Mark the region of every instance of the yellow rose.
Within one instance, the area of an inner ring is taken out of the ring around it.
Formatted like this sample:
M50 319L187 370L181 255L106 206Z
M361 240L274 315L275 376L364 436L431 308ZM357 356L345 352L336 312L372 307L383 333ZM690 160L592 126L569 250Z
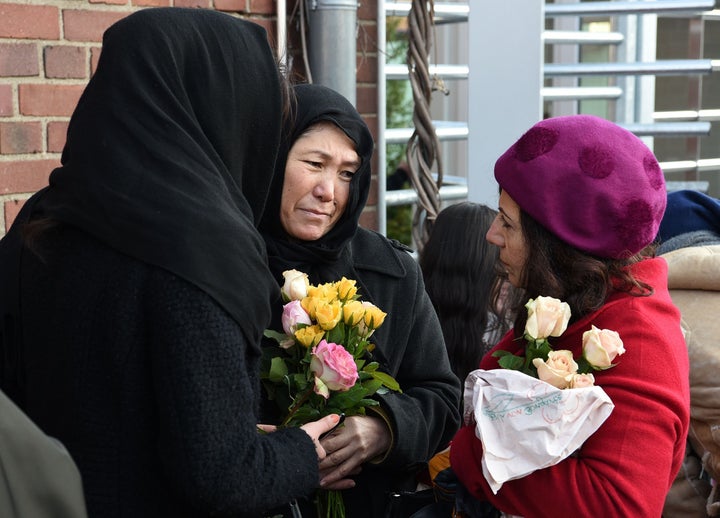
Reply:
M302 345L308 348L315 346L320 342L324 335L324 332L319 325L313 325L311 326L307 326L294 332L294 336Z
M528 316L525 328L525 335L539 341L543 340L550 336L558 337L566 330L571 314L570 308L568 304L552 297L547 297L539 296L535 299L530 299L525 306L528 311Z
M308 289L308 296L317 298L323 300L327 302L332 302L338 298L338 293L337 289L333 283L326 283L321 285L315 286L310 286Z
M557 351L550 351L546 362L539 358L533 358L533 364L538 372L538 378L560 389L569 388L573 375L577 373L578 366L573 357L571 352L566 350L559 350Z
M283 296L287 301L294 300L300 300L307 296L309 284L308 275L297 270L289 270L283 272L284 284L281 290Z
M362 303L356 299L352 301L346 302L343 306L343 319L345 323L350 326L354 326L360 322L364 318L365 309Z
M342 277L342 279L335 284L339 299L343 301L347 301L351 299L355 296L357 292L356 281Z
M339 322L342 317L342 307L340 302L336 300L332 302L327 302L324 300L320 300L315 307L315 318L322 329L327 330L333 329Z
M307 312L311 319L316 319L316 305L320 302L320 298L308 296L301 300L301 305L303 309Z
M371 330L373 330L381 326L387 314L381 310L376 306L369 302L366 301L362 303L365 308L364 321L366 326Z
M592 325L590 330L583 333L583 355L593 368L603 370L611 367L613 361L617 356L625 353L624 345L618 333L614 331L606 329L600 329Z

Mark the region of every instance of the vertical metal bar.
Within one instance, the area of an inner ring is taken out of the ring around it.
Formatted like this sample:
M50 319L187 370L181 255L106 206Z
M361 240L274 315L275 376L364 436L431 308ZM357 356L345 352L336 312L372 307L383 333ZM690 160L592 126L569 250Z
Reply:
M378 129L376 139L377 173L377 209L378 232L387 236L387 214L386 191L387 172L386 167L387 155L385 133L387 124L386 109L386 75L385 71L387 39L386 30L386 9L385 0L377 0L377 38L378 42L377 59L377 125Z
M688 57L701 58L703 54L704 30L704 22L702 18L698 17L688 19ZM702 80L701 76L688 76L688 109L695 110L700 110L702 106ZM700 139L697 137L688 137L686 140L686 149L690 160L698 161L701 157L700 154ZM695 181L699 180L699 171L697 170L685 173L685 179L691 181Z

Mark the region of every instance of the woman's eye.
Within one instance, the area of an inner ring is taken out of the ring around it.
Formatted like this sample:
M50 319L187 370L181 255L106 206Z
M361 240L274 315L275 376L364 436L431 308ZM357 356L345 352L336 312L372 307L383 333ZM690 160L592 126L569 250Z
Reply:
M307 160L304 162L314 168L320 168L322 164L321 163L316 161Z
M355 172L353 171L341 171L340 175L341 177L349 180L350 179L355 175Z

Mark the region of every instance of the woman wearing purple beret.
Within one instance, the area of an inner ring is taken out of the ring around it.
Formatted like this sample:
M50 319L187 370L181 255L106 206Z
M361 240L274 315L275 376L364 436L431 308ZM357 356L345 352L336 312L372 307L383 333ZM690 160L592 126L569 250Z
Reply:
M595 384L604 390L616 406L608 418L573 454L556 464L504 483L495 495L489 487L482 470L483 445L476 435L473 423L461 428L451 444L451 466L462 484L460 491L461 503L487 502L506 514L528 517L589 516L620 517L660 517L668 490L682 462L689 423L688 356L680 325L680 314L668 295L666 261L655 257L654 241L666 206L666 190L663 175L653 154L636 136L612 123L593 116L582 115L553 118L537 123L497 160L494 173L500 187L499 214L487 234L487 239L500 248L500 262L511 284L526 291L524 300L546 295L569 303L572 315L566 331L551 340L552 349L568 349L576 359L582 355L583 333L593 326L618 332L626 350L611 369L595 372ZM480 369L499 369L497 350L523 355L527 311L519 305L513 328L481 362Z

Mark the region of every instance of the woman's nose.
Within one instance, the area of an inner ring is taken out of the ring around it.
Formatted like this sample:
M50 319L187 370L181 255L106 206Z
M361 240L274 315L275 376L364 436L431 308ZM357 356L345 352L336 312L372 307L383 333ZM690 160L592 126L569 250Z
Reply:
M489 243L501 247L503 242L501 234L497 229L497 223L498 225L497 218L491 225L486 233L486 239Z
M334 198L334 178L330 174L326 175L322 175L318 180L313 189L313 194L318 198L323 201L332 201Z

